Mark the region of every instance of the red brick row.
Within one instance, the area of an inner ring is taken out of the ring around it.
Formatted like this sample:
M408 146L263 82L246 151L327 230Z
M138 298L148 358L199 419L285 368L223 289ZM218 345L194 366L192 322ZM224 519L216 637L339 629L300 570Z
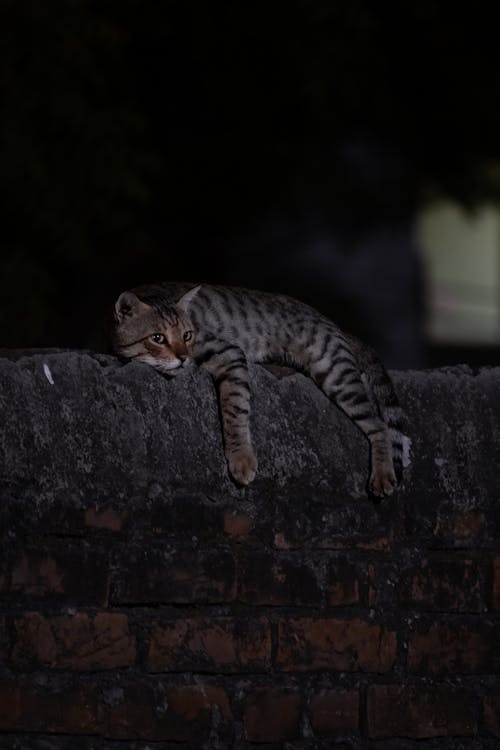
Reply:
M157 536L172 536L176 538L185 533L188 538L196 535L202 538L241 539L249 535L253 530L255 522L252 516L243 512L207 502L204 498L190 495L186 497L178 497L175 503L153 501L148 512L139 520L144 530ZM84 509L67 507L55 504L40 518L40 524L47 534L64 535L75 537L85 537L90 533L116 535L128 533L132 524L137 528L137 518L131 518L128 509L114 507L111 503L100 505L91 505Z
M411 686L395 684L369 685L364 702L356 689L324 688L309 690L306 695L296 686L264 686L247 688L243 696L237 687L238 696L225 687L212 684L193 684L171 685L158 681L139 680L134 683L117 684L112 688L84 685L56 689L14 684L0 684L0 732L33 732L75 735L98 735L117 740L184 741L203 743L215 729L219 738L230 742L235 719L242 719L245 738L252 742L281 742L299 739L303 736L304 717L316 737L332 737L344 733L365 734L372 740L388 740L394 737L422 740L440 737L468 737L476 735L481 724L487 736L500 737L500 692L488 693L481 704L472 690L444 685Z
M345 620L323 617L279 617L275 624L266 616L219 616L152 620L145 636L149 643L145 668L150 672L183 672L192 671L214 673L265 672L273 666L281 672L298 672L327 670L388 674L397 661L398 641L396 632L379 624L355 618ZM84 671L115 669L135 665L137 658L136 636L131 633L128 616L123 613L105 611L90 615L86 613L49 617L36 612L29 612L13 620L13 644L8 650L6 622L0 618L0 655L14 666L21 669L42 668ZM500 623L483 619L472 622L442 621L419 626L409 636L407 666L409 673L435 675L444 674L497 674L500 670ZM276 628L276 645L273 656L272 630Z
M89 547L83 542L66 544L53 544L45 551L25 551L0 577L0 593L40 597L86 606L107 606L109 601L115 604L183 603L211 603L239 601L250 605L351 606L383 606L388 596L404 608L430 612L480 613L488 609L500 612L500 556L495 559L486 581L493 581L485 590L483 566L474 559L462 557L458 552L426 556L416 565L406 570L390 572L388 560L370 562L368 566L341 556L324 553L314 560L289 553L256 550L236 551L223 547L201 549L194 545L164 545L128 550L113 562L113 575L106 550ZM232 533L236 537L249 523L248 517L231 515ZM387 574L393 579L388 590ZM109 515L109 523L115 523Z
M186 497L178 497L174 504L159 500L153 501L146 514L139 521L146 532L151 532L156 535L172 535L177 537L184 532L189 538L194 534L205 537L246 536L253 527L253 520L250 516L216 505L208 504L204 498L190 495ZM128 509L115 507L110 502L84 508L69 508L63 505L54 504L40 519L40 524L46 532L60 535L85 536L91 533L114 535L128 532L132 523L137 528L137 518L131 518Z
M482 713L486 732L500 738L500 693L488 695L483 702L482 712L474 693L466 689L458 689L446 686L421 687L392 685L373 685L368 688L366 700L366 724L368 737L375 740L406 737L410 739L428 739L436 737L471 736L476 734ZM244 724L246 739L256 742L279 742L296 739L301 736L300 729L303 706L299 690L295 688L259 688L253 690L244 701ZM319 737L358 731L360 726L361 705L358 691L324 689L313 694L305 707L314 734Z
M198 734L207 735L211 727L214 708L223 720L230 719L229 697L224 689L208 685L162 686L142 682L114 689L108 696L105 691L99 691L96 686L81 686L52 691L32 686L0 685L0 731L61 733L73 735L101 735L116 739L138 739L182 741L194 739Z
M273 664L282 672L296 672L314 670L356 671L386 673L393 667L396 657L397 644L396 633L376 624L357 619L346 620L304 617L279 619L277 626L277 647L274 661L272 657L271 623L267 617L214 617L152 621L146 669L151 672L175 672L196 671L237 673L241 671L266 672ZM137 652L136 637L130 633L127 615L120 613L101 612L92 616L84 613L54 617L48 617L32 612L14 620L14 640L10 655L11 664L23 669L37 667L83 671L112 669L135 665Z
M462 509L447 500L422 509L419 503L406 508L406 529L392 507L373 509L366 505L361 512L347 512L345 505L333 506L331 496L316 504L301 504L299 519L294 507L279 510L273 519L275 547L279 549L366 549L382 551L391 550L402 541L402 532L413 540L417 527L421 543L428 548L475 549L491 535L491 521L481 508ZM259 531L259 519L242 511L207 502L203 496L190 495L177 497L175 502L161 499L161 488L159 498L152 493L152 502L141 518L131 517L128 509L116 507L111 503L91 505L85 509L68 507L63 504L53 504L40 519L40 526L49 534L76 536L129 534L132 527L137 528L138 522L146 533L177 538L185 535L188 539L195 535L201 539L242 540ZM324 513L325 506L330 508L329 514ZM422 512L427 523L422 523ZM265 528L271 527L267 520Z

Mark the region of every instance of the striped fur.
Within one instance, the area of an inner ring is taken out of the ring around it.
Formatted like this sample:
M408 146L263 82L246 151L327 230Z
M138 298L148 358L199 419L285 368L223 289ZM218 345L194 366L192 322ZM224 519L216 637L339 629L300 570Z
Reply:
M401 478L405 437L402 433L402 415L392 383L376 354L310 307L287 296L220 286L164 283L142 286L120 295L115 306L112 345L116 353L127 358L141 360L169 375L175 375L189 362L193 361L211 372L219 392L225 448L230 473L237 482L246 485L254 479L258 464L252 445L249 422L251 407L248 362L279 362L298 367L309 375L329 398L348 415L369 440L371 451L371 472L368 489L376 496L390 495Z

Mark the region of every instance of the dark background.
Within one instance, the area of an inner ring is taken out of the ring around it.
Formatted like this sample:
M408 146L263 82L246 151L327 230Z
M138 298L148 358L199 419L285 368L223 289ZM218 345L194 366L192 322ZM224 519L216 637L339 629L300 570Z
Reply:
M0 271L0 344L5 347L44 346L101 347L100 324L106 308L124 288L155 280L201 280L258 287L298 295L378 347L389 366L408 367L465 359L472 362L495 361L496 351L431 349L422 337L424 276L413 229L416 211L439 196L453 197L471 209L486 197L498 198L500 179L500 49L497 25L480 4L473 7L432 2L381 5L361 0L247 3L157 2L150 0L0 0L0 190L1 248Z

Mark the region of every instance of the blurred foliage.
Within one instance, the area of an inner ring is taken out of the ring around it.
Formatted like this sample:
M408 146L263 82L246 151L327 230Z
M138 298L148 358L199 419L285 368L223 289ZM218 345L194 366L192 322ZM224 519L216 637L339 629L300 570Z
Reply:
M100 314L100 304L123 285L155 277L211 277L215 251L224 263L223 248L272 211L295 221L312 210L333 223L404 221L421 201L443 192L471 205L487 196L497 197L500 186L500 115L499 96L500 50L492 17L482 7L450 6L427 0L418 3L379 5L362 0L297 0L287 3L209 3L192 0L0 0L0 140L2 235L0 290L4 304L0 319L2 345L83 344L89 319Z

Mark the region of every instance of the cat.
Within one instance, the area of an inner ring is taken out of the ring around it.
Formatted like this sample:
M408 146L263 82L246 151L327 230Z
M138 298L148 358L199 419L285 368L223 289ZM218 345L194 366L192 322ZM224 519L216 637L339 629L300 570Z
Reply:
M392 382L375 352L309 306L290 297L234 287L177 283L160 283L140 286L120 294L115 304L111 333L111 345L115 353L123 358L139 360L170 376L175 375L191 362L208 369L218 387L226 458L230 474L239 485L247 485L255 478L258 463L252 444L249 422L251 403L248 362L284 364L295 367L311 377L318 386L364 433L370 444L371 471L367 490L377 497L391 494L401 479L406 436L402 433L403 414L398 402Z

